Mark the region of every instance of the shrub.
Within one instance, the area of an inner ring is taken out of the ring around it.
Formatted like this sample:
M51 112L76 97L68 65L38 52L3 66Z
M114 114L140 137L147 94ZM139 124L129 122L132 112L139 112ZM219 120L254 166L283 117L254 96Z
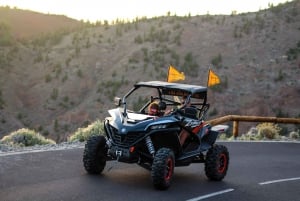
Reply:
M20 129L11 133L11 134L4 136L0 141L1 143L6 144L13 146L22 146L20 147L27 146L41 145L50 144L55 144L55 142L53 140L49 139L47 139L43 136L33 130L27 129L28 128L23 128L21 129Z
M214 108L209 112L209 116L214 116L218 114L218 112L216 108Z
M188 75L195 77L198 75L197 71L198 65L192 53L190 52L185 55L184 60L183 69L187 74Z
M45 77L45 82L47 83L51 82L52 78L50 74L47 74Z
M77 72L77 76L81 78L83 78L83 74L81 69L78 69Z
M138 44L142 44L143 42L143 38L139 35L135 37L134 42Z
M1 88L0 91L0 110L3 109L4 109L5 102L3 98Z
M219 135L218 138L220 140L227 140L228 139L226 133L223 133Z
M279 138L279 133L281 129L278 125L271 123L262 123L258 125L257 124L258 134L260 138L272 139L275 139Z
M298 55L300 52L300 41L298 41L295 48L291 48L287 51L286 55L287 53L287 60L293 60L297 59Z
M58 96L58 92L59 93L57 88L54 88L52 91L51 96L50 96L52 100L56 100Z
M12 35L10 26L6 23L4 22L0 22L0 46L9 46L13 44L14 42L13 36Z
M90 136L94 136L103 134L104 133L103 122L102 122L98 120L94 122L87 127L85 128L78 128L76 132L72 135L69 137L68 141L71 142L78 141L82 142L87 140Z
M251 135L247 133L248 134L244 134L237 138L240 140L245 141L257 141L261 139L261 138L256 135Z
M260 135L258 133L258 129L255 127L251 127L249 131L245 134L243 134L239 137L237 138L240 140L252 141L256 141L261 139Z
M222 64L222 55L219 53L218 55L214 57L211 61L212 64L218 68L220 68Z
M289 137L292 139L299 139L300 137L299 131L297 132L298 131L293 131L289 133Z

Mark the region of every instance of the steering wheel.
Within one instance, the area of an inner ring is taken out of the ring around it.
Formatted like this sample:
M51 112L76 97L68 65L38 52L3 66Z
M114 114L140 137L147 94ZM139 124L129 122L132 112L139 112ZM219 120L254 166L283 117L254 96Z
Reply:
M176 109L170 112L172 113L169 114L174 115L180 115L180 116L184 115L184 112L182 110L183 108L181 108L183 107Z

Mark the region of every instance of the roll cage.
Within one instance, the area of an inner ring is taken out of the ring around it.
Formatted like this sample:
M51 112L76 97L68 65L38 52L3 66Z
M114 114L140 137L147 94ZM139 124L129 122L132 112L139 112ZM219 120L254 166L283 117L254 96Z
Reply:
M142 105L135 113L147 114L146 110L149 105L150 104L155 101L159 103L160 109L162 111L166 110L167 107L176 108L180 105L182 108L186 106L187 101L182 105L178 97L182 97L184 96L188 98L185 100L190 100L192 106L198 110L197 118L202 119L206 113L209 108L209 104L207 102L207 87L200 86L196 85L185 84L179 83L172 83L160 81L150 81L146 82L137 82L134 86L122 99L117 97L115 99L115 104L124 108L123 116L127 116L127 99L137 90L141 88L149 88L153 89L157 92L155 96L150 96L147 100L147 97L145 101Z

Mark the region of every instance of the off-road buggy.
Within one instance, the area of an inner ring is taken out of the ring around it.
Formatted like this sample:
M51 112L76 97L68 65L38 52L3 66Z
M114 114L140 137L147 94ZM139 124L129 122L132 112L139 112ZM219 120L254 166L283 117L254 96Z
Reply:
M166 189L170 186L175 167L180 166L186 166L192 163L205 163L205 174L209 179L219 181L223 179L227 172L229 161L229 154L226 146L214 144L219 133L215 130L203 120L209 106L207 102L207 87L177 83L173 83L157 81L150 81L148 82L138 82L134 86L123 98L115 98L115 102L118 107L109 111L110 117L105 118L104 125L105 133L99 136L94 136L88 139L84 149L83 162L86 171L91 174L100 174L104 169L108 160L114 160L127 163L135 163L151 171L151 175L154 187L161 190ZM155 101L158 102L161 114L159 117L148 115L148 105ZM179 138L180 132L184 129L190 134L183 145L180 144ZM187 107L186 103L182 104L178 97L186 96L193 106Z

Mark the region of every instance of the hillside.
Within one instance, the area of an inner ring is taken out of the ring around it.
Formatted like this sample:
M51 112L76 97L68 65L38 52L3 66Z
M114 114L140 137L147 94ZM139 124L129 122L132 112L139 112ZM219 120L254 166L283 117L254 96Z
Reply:
M18 40L23 39L30 39L38 37L45 34L53 33L57 31L65 31L74 29L82 25L83 23L65 16L59 15L47 15L39 13L26 10L15 9L17 8L12 9L8 7L0 7L0 23L5 23L9 28L14 38Z
M206 84L208 68L213 65L214 71L220 76L222 83L218 86L210 89L208 101L211 105L208 119L230 114L299 117L300 93L300 0L254 13L226 16L221 15L215 16L209 15L190 17L167 16L150 19L138 19L132 23L117 22L113 25L99 24L92 26L82 26L71 32L61 32L53 36L41 37L37 40L30 39L25 42L17 42L12 45L0 47L0 137L14 130L24 127L34 128L43 134L57 141L65 140L71 133L79 127L85 126L97 119L102 119L108 115L107 109L114 107L112 101L114 96L122 96L135 82L145 80L165 80L167 75L167 69L170 63L186 74L186 83L204 85ZM17 36L18 31L10 29L12 35ZM40 23L51 27L50 23ZM243 125L245 130L251 125ZM60 17L56 23L62 22Z

